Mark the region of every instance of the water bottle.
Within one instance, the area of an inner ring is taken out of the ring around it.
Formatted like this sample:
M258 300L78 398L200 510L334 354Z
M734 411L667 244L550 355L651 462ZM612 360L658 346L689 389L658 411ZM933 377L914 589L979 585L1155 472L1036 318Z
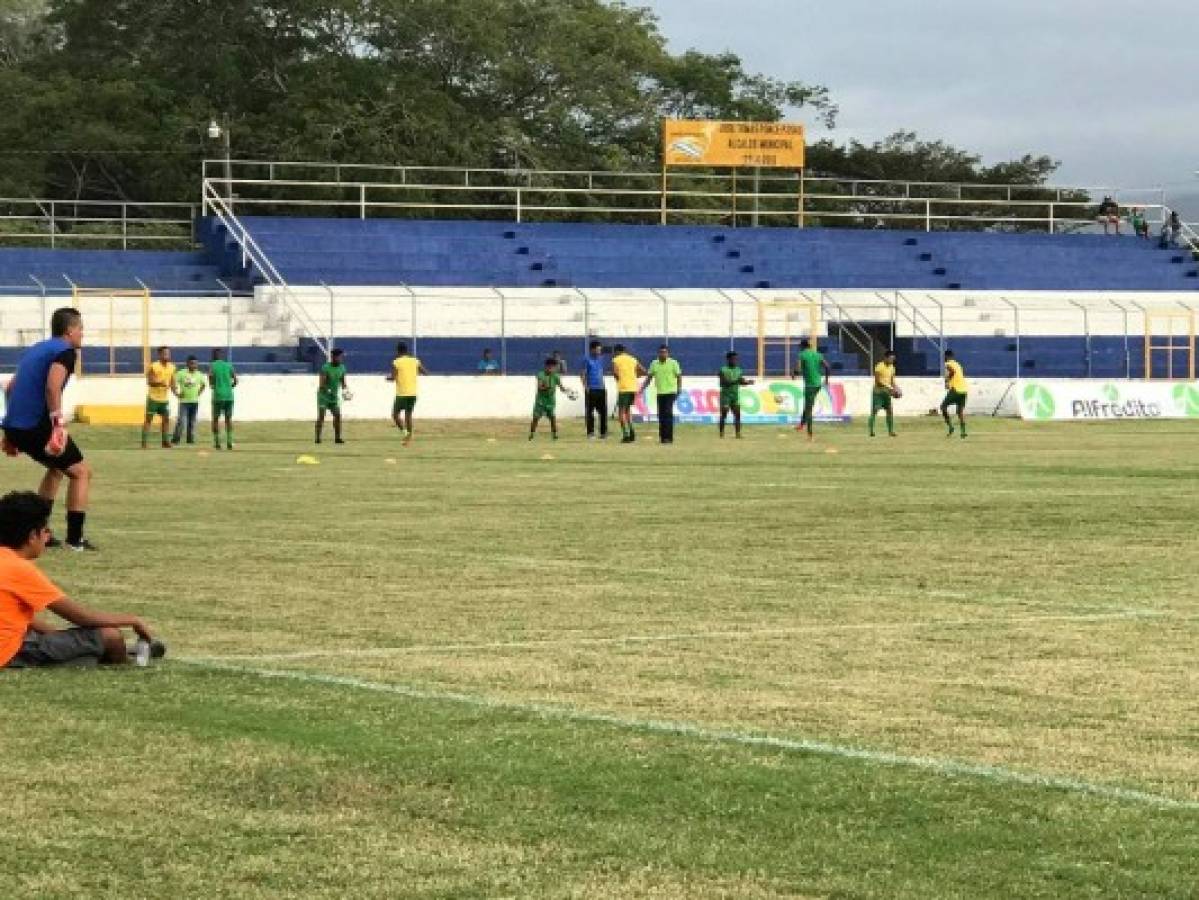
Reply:
M134 648L133 659L134 664L139 667L148 667L151 656L151 645L149 641L139 638L135 644Z

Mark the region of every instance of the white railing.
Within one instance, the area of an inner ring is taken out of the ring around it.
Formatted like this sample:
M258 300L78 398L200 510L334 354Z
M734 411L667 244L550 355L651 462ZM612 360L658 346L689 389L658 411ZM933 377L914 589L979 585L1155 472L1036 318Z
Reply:
M332 318L329 331L324 330L309 313L305 306L293 292L281 274L234 213L224 198L217 193L211 184L205 182L205 204L211 215L215 216L241 249L243 267L253 266L272 290L272 295L276 302L281 302L287 312L294 316L305 333L328 358L331 348Z
M665 224L684 221L805 226L814 222L875 227L988 227L999 229L1076 230L1095 226L1095 198L1110 195L1127 208L1140 206L1159 222L1164 208L1161 188L1143 189L847 179L794 173L621 172L363 165L241 160L208 160L202 166L206 197L211 186L243 212L351 215L361 218L407 214L460 214L516 220L604 218Z
M195 204L109 201L55 200L19 198L0 198L0 244L35 244L58 248L72 247L149 248L173 245L189 249L195 244L194 225L198 208Z

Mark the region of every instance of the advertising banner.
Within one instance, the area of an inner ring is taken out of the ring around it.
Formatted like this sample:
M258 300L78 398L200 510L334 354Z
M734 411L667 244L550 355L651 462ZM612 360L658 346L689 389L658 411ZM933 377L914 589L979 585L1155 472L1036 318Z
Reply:
M1070 420L1177 419L1199 418L1199 382L1181 382L1024 381L1017 385L1019 410L1022 418L1035 421Z
M664 120L664 164L668 166L751 167L803 169L805 165L805 138L804 125L784 123L707 121L700 120Z
M739 395L743 424L797 424L802 414L804 397L802 383L782 380L765 382L741 388ZM720 408L720 392L713 379L703 379L707 383L701 387L684 387L675 403L675 421L684 424L718 424ZM821 391L815 406L815 422L850 422L844 385L834 382ZM656 397L652 383L644 394L637 394L633 413L635 422L657 422Z

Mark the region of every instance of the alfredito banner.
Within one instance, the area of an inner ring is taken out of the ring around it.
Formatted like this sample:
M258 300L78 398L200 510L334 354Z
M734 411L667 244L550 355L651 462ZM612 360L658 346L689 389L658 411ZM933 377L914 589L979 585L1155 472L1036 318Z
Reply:
M1199 382L1077 381L1021 381L1016 387L1021 418L1034 421L1069 420L1177 419L1199 418Z

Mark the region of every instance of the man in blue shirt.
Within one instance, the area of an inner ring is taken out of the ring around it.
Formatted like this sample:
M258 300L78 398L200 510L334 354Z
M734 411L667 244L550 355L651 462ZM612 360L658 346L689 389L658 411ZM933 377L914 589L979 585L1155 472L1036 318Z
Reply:
M482 352L482 356L477 365L477 372L481 375L501 375L499 362L493 358L491 348L485 348Z
M589 343L589 354L584 359L580 374L585 400L587 436L588 440L595 440L595 427L593 416L598 415L601 441L608 438L608 411L602 343L596 339Z
M33 345L21 358L16 373L6 386L6 414L2 424L4 453L14 457L23 452L46 468L37 494L53 504L64 475L68 478L66 548L80 551L97 549L83 535L90 483L91 470L82 453L66 430L62 404L63 392L76 364L83 333L82 319L78 310L68 307L56 309L51 318L51 338ZM61 543L52 537L49 545L57 546Z

